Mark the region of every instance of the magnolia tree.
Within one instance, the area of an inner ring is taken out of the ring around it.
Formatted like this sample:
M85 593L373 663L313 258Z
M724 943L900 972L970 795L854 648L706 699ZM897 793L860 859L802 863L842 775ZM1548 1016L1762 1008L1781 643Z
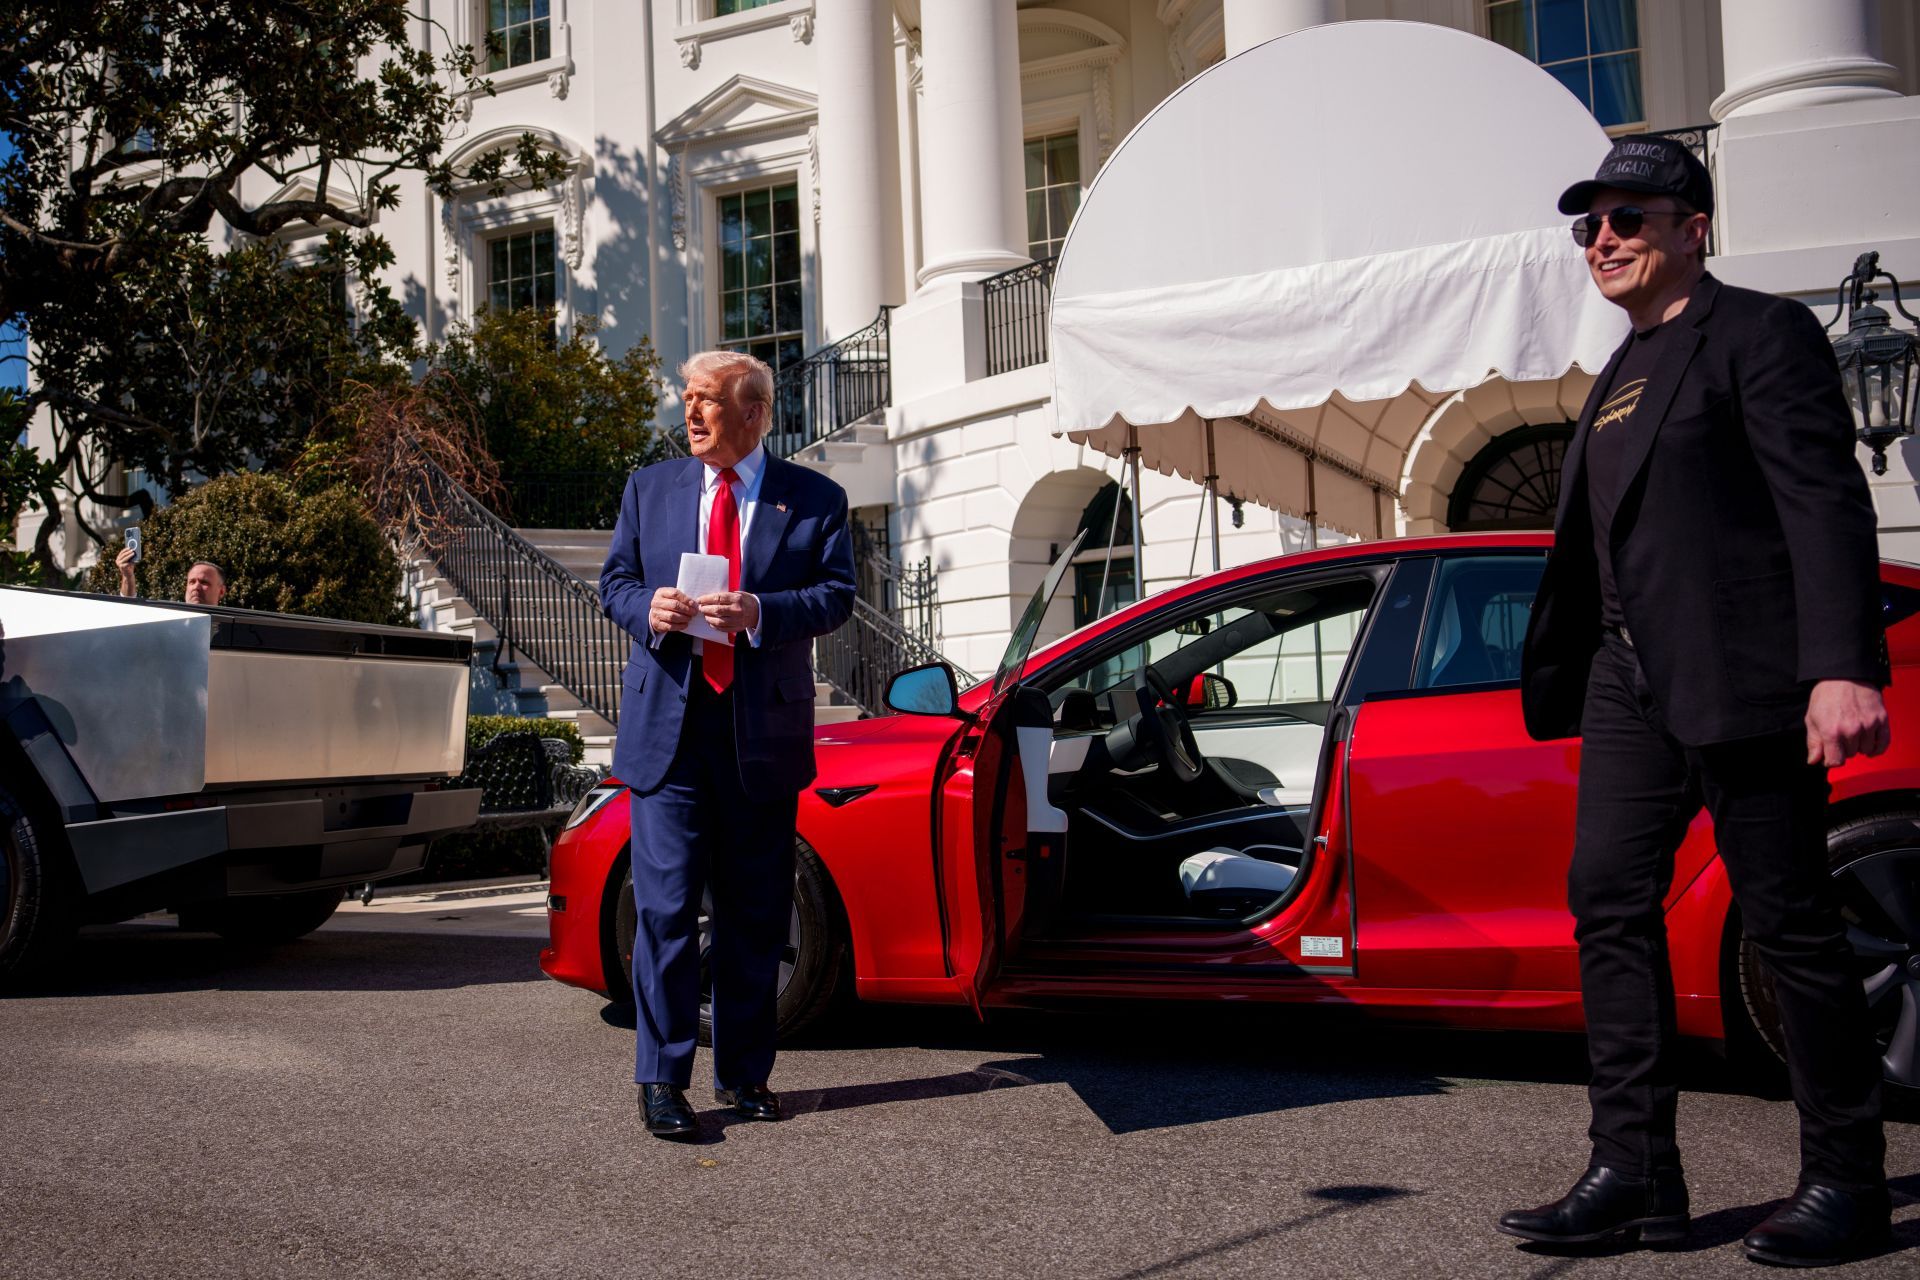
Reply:
M147 0L45 0L0 14L0 125L16 149L0 166L0 323L22 326L32 338L23 408L51 423L51 450L25 461L12 434L0 438L0 472L31 477L29 502L56 511L64 494L112 507L129 501L104 489L112 465L138 466L177 494L194 478L284 458L338 411L348 389L404 379L415 329L380 276L394 261L390 245L370 229L376 216L398 206L401 175L420 174L442 195L458 182L500 192L517 183L551 184L565 165L529 135L453 174L441 158L445 125L465 96L490 92L470 47L437 54L416 46L424 21L401 0L204 0L164 7ZM326 231L320 254L293 267L278 242L291 230ZM44 576L53 577L49 520L32 552ZM355 309L341 297L347 279L358 283Z

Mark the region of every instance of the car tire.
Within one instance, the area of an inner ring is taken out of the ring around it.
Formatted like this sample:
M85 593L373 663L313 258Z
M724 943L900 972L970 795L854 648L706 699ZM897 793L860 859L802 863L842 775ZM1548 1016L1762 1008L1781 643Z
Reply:
M847 987L847 930L844 913L828 872L807 842L796 838L795 887L787 954L782 964L777 1006L777 1038L786 1041L820 1018ZM610 1000L629 1007L634 1002L630 982L637 916L630 865L624 854L616 870L605 957ZM700 1045L712 1044L712 1017L706 958L707 935L704 925L708 904L702 904L702 992L698 1038Z
M64 952L72 939L76 922L77 890L55 843L47 840L19 797L6 787L0 787L0 988L40 975Z
M1870 1014L1887 1084L1899 1088L1920 1089L1920 811L1905 811L1853 819L1835 826L1828 834L1829 867L1838 885L1856 970L1868 993ZM1745 1038L1765 1048L1776 1071L1786 1056L1774 982L1757 949L1743 934L1735 947L1734 966L1741 1010L1745 1013Z
M344 898L345 889L335 888L276 895L236 897L187 907L178 912L180 928L213 932L232 942L250 945L276 945L291 942L315 931L331 917Z

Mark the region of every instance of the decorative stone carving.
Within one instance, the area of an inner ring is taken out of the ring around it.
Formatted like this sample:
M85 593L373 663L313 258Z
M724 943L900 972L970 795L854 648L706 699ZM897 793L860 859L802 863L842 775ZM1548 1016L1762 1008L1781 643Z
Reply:
M810 187L811 214L817 232L821 214L821 189L818 138L818 126L810 126L807 131L807 146Z
M584 261L584 245L582 231L582 178L577 171L563 179L561 193L562 204L559 231L561 253L569 269L578 270Z
M794 42L804 45L810 44L814 33L814 14L810 11L795 14L790 18L789 27Z
M469 94L460 94L453 99L444 136L448 140L454 140L465 136L469 130L473 113L473 96Z
M670 155L668 171L671 237L676 250L685 250L687 246L687 195L683 156L677 152Z
M695 70L700 66L702 53L700 41L696 39L689 39L680 43L679 48L680 61L683 67L690 70Z
M907 54L909 87L917 93L923 90L923 75L924 57L920 28L905 28L904 32Z
M559 69L549 74L546 81L549 91L554 98L565 101L570 91L570 78L568 72L564 69Z
M1112 75L1110 66L1101 66L1094 73L1092 79L1092 93L1098 150L1099 164L1103 165L1110 156L1114 143L1114 116L1112 96Z
M460 277L460 253L457 233L456 200L444 197L441 202L441 226L443 241L443 252L444 270L448 287L458 296Z

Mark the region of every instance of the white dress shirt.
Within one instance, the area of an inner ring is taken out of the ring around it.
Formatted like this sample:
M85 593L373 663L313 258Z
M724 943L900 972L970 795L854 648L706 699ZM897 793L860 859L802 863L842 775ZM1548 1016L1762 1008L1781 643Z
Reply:
M757 446L752 452L733 466L737 479L731 486L739 518L740 545L743 564L745 549L766 468L765 446ZM703 464L701 477L702 491L697 516L696 545L701 554L722 554L709 551L707 540L713 506L720 484L720 469ZM758 648L761 627L757 625L745 633L748 643ZM695 655L703 652L705 642L695 637L692 643ZM657 632L650 642L656 648L665 636Z

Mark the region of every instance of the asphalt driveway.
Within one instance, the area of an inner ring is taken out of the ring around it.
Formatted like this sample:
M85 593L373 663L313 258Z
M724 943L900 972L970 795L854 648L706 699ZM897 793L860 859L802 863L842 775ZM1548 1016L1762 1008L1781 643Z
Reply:
M1736 1091L1715 1059L1701 1054L1680 1116L1698 1220L1689 1250L1590 1257L1528 1251L1490 1231L1501 1209L1558 1195L1582 1165L1581 1044L1570 1038L1422 1032L1340 1017L1246 1009L1138 1009L1001 1016L983 1028L954 1010L862 1010L783 1053L775 1080L795 1117L781 1126L728 1124L699 1090L707 1141L687 1147L648 1139L634 1114L630 1033L593 998L537 974L538 912L501 894L348 910L310 940L254 953L148 922L90 931L60 984L0 1001L0 1275L477 1276L1353 1276L1757 1275L1736 1242L1792 1184L1795 1127L1790 1103ZM1909 1104L1889 1130L1900 1252L1857 1264L1840 1274L1908 1277L1920 1268L1920 1127Z

